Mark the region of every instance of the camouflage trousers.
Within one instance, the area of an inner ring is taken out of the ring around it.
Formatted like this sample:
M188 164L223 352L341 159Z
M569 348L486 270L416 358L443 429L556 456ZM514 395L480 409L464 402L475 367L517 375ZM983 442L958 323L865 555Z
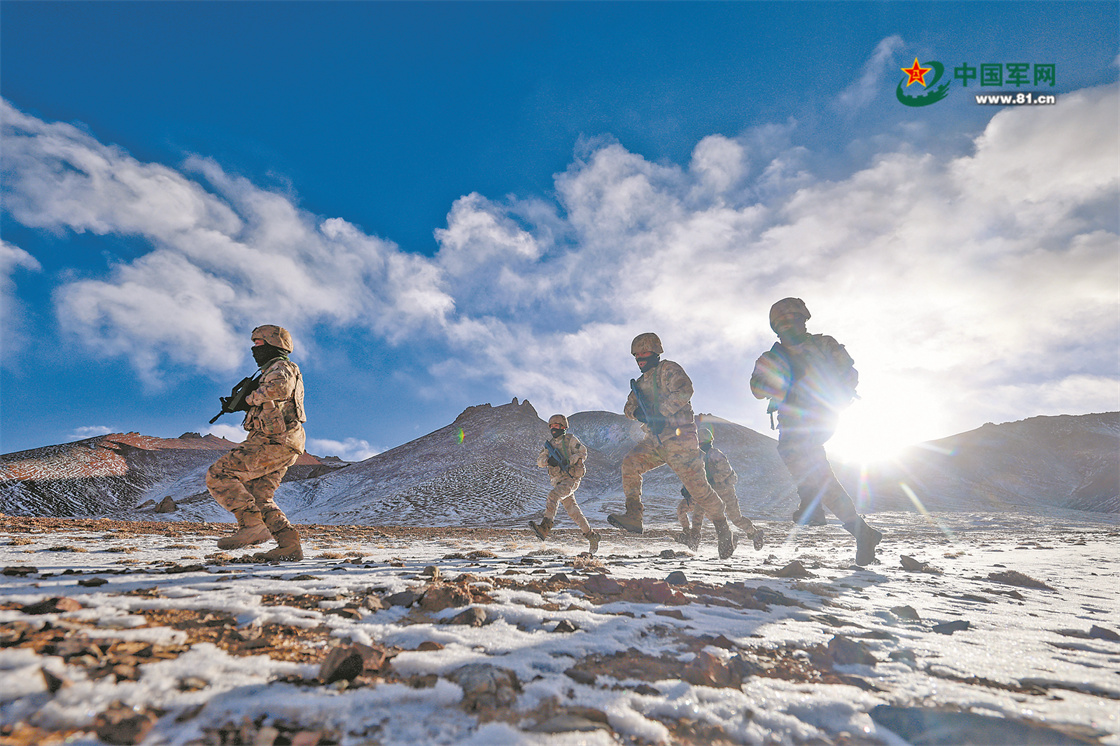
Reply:
M743 531L749 534L755 530L753 524L749 519L742 515L734 485L721 489L716 489L717 493L723 502L727 519ZM704 513L698 509L695 500L689 501L683 498L678 505L677 516L684 530L688 531L691 527L688 515L691 511L695 525L702 525L704 518Z
M562 505L571 519L576 523L582 533L587 534L590 530L589 523L583 514L574 497L575 491L579 488L580 480L570 478L565 475L554 481L552 490L547 495L544 516L552 522L555 518L558 504Z
M796 485L801 504L815 506L823 503L845 526L859 519L854 503L836 477L827 459L824 444L833 433L827 431L782 427L779 434L778 452Z
M644 473L665 464L669 465L692 496L692 502L714 520L725 516L723 501L706 479L703 456L695 432L682 431L678 434L667 437L663 435L659 444L654 436L648 436L637 444L624 458L621 467L622 483L628 513L632 504L640 509Z
M288 446L269 441L266 436L251 433L246 441L218 459L207 472L206 486L217 503L234 514L241 523L243 517L259 514L269 531L274 535L292 526L286 516L272 499L287 470L299 458L299 453Z

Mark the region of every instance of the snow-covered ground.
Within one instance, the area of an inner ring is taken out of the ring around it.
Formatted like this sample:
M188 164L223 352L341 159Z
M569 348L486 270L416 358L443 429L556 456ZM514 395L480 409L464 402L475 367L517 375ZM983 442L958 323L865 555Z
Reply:
M314 527L306 531L304 562L272 565L232 562L213 543L228 526L0 519L0 739L3 743L286 744L520 744L711 743L778 744L1120 743L1120 529L1115 516L1072 513L1046 517L990 513L921 515L889 512L868 517L886 532L880 564L862 569L852 566L853 540L837 525L790 532L790 523L765 522L770 542L760 553L742 545L728 563L717 560L711 531L695 557L662 530L638 537L607 531L597 558L579 557L583 540L571 529L544 545L525 531Z

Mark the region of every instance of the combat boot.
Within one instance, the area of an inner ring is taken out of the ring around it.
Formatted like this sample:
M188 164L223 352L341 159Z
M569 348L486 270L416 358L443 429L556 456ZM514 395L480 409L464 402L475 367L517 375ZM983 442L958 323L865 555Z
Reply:
M827 524L827 518L820 501L809 504L801 503L794 512L792 517L792 521L797 524L814 526L822 526Z
M597 552L601 538L601 534L593 530L589 530L584 536L589 542L589 553L593 555Z
M239 528L236 532L218 540L217 547L223 550L240 548L265 542L273 537L263 521L259 512L243 513L237 516Z
M275 537L279 545L268 551L256 554L252 557L256 561L298 561L304 558L298 531L292 526L277 533Z
M622 514L608 514L608 522L616 527L621 528L629 532L639 534L643 534L643 509L640 501L627 499L625 512Z
M720 559L728 559L733 553L737 543L726 518L719 518L712 521L716 531L717 537L717 550Z
M542 518L539 524L529 520L529 525L539 539L544 540L546 539L554 523L553 519L546 516Z
M748 535L752 542L754 548L757 552L763 548L765 541L765 532L760 528L756 526Z
M883 534L867 525L863 518L859 517L856 521L844 525L845 529L856 537L857 544L855 564L861 566L879 562L875 557L877 544L881 541Z

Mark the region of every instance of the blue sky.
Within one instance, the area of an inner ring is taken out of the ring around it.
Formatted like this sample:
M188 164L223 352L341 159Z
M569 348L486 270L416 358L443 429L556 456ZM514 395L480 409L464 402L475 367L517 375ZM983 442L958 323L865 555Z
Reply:
M10 452L116 430L166 436L207 429L219 394L252 369L247 334L258 323L281 323L292 330L307 383L309 451L358 459L447 425L466 406L528 398L541 413L621 409L634 367L628 341L653 329L696 382L695 407L766 432L765 408L745 387L753 361L772 342L765 311L781 296L802 296L814 314L808 328L845 342L861 373L861 394L836 439L837 451L873 455L887 447L1040 414L1076 414L1120 408L1117 82L1120 12L1115 2L1085 3L112 3L0 2L1 236L0 451ZM1056 84L964 88L954 79L946 99L925 107L903 106L894 91L914 59L956 66L1054 65ZM1054 106L978 106L973 95L998 91L1054 94ZM235 421L226 415L213 432L233 436Z

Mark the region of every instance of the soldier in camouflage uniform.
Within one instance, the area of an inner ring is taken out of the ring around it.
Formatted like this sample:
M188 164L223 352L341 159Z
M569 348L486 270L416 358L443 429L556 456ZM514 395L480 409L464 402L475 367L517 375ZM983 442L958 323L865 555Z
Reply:
M807 333L806 322L811 316L804 302L798 298L786 298L774 304L770 311L770 324L780 340L757 360L750 384L755 397L771 399L770 412L777 412L779 435L778 452L795 482L801 503L794 515L795 522L811 522L821 503L840 519L844 526L857 540L856 564L863 566L875 562L875 552L883 534L869 526L857 513L853 502L835 476L827 459L823 444L835 433L840 411L854 399L858 375L845 348L830 336Z
M633 384L624 409L625 416L642 422L646 436L625 457L622 464L622 484L626 502L624 513L608 515L608 522L633 533L643 533L642 474L665 464L670 466L691 494L693 500L713 522L717 533L718 554L722 560L732 555L735 545L724 511L723 501L707 481L691 403L693 384L679 363L659 358L664 349L656 333L642 333L633 340L631 350L642 374ZM641 393L641 399L635 394L634 387Z
M730 522L740 528L752 542L755 550L760 550L764 544L764 532L741 513L735 487L738 477L726 456L718 448L714 447L714 432L710 426L701 425L698 430L699 446L704 455L704 466L707 479L724 503L725 512ZM699 544L704 515L692 499L686 487L681 487L681 493L683 498L678 505L677 514L683 530L679 541L695 551ZM691 525L688 516L690 511L693 515Z
M275 538L279 546L254 556L258 560L301 560L303 556L299 534L273 500L273 496L287 470L304 451L305 438L304 387L299 367L286 356L293 351L292 337L286 329L273 325L264 325L252 330L253 356L261 370L258 388L246 397L248 408L242 427L249 433L245 441L220 458L207 471L206 485L218 504L233 513L238 522L239 530L217 542L220 549L232 549L259 544Z
M587 447L573 434L567 433L568 421L563 414L556 414L549 418L550 439L538 456L537 465L548 470L552 488L547 497L544 516L539 524L530 520L529 525L541 540L545 540L554 524L557 505L561 504L589 542L589 553L594 554L597 550L602 535L592 529L575 500L574 494L586 472ZM560 458L556 459L547 446L551 445Z

